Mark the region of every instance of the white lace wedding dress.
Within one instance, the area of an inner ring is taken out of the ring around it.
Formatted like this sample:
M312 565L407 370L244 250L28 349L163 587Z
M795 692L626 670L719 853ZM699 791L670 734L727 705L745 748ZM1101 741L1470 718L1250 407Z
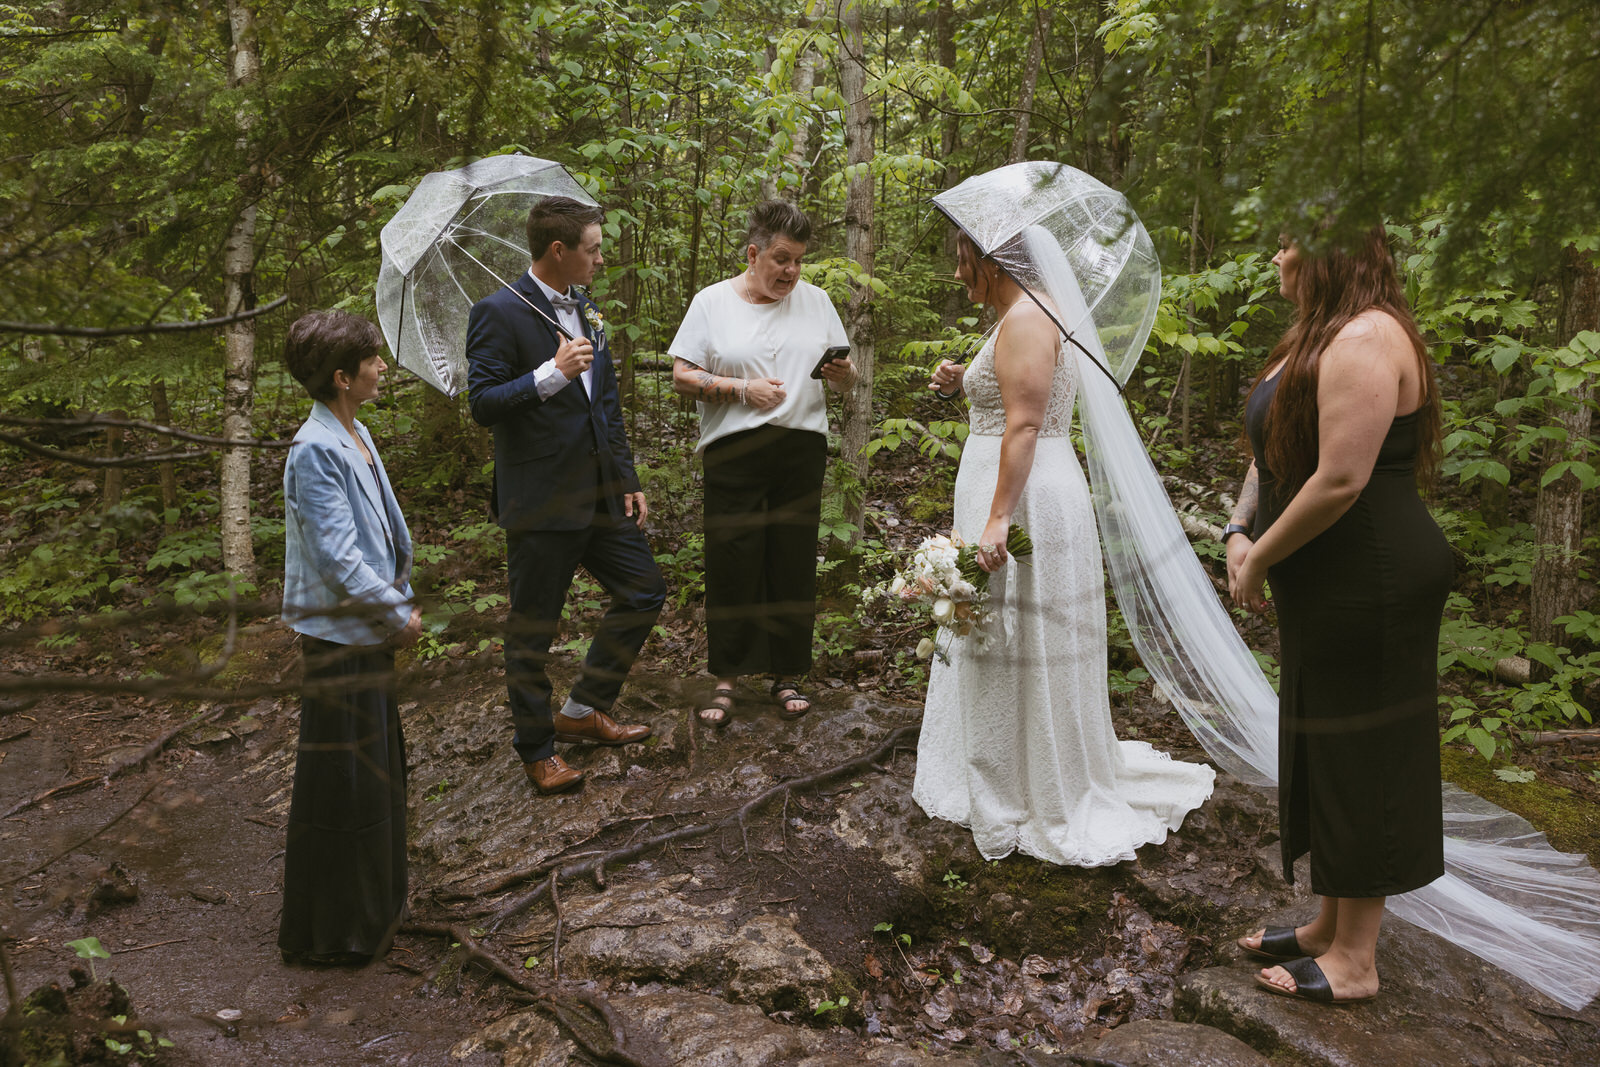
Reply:
M1107 683L1106 618L1101 552L1086 480L1069 435L1076 383L1075 361L1060 358L1030 474L1013 519L1031 535L1035 552L1026 562L1011 561L990 579L991 604L1000 620L985 648L972 637L948 640L948 663L933 663L919 744L913 797L929 815L969 827L981 855L991 860L1019 850L1056 864L1091 867L1132 859L1138 846L1164 840L1212 791L1214 772L1209 766L1175 761L1141 741L1118 741L1111 723ZM995 492L1005 415L993 367L993 334L963 376L972 414L955 488L955 532L969 544L981 537Z

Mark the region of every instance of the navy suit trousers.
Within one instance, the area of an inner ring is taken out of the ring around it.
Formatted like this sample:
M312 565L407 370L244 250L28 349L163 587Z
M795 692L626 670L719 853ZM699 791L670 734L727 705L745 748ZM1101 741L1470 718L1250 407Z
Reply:
M599 710L610 709L665 600L665 584L645 536L632 519L612 515L602 503L589 526L575 530L508 531L508 564L511 606L505 642L509 702L515 731L513 745L524 763L547 758L554 752L551 682L547 674L551 645L559 632L562 611L576 570L580 565L603 586L611 600L598 627L570 697Z

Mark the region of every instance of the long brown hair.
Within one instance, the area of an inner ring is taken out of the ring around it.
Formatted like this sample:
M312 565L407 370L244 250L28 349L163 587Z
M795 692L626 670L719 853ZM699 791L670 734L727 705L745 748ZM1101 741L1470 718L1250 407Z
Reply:
M1318 457L1318 422L1317 389L1320 354L1349 322L1368 309L1382 309L1405 330L1416 355L1423 391L1419 417L1417 468L1419 485L1430 486L1441 459L1441 413L1433 365L1404 294L1384 230L1380 224L1354 239L1353 246L1326 248L1315 255L1301 253L1295 278L1296 319L1269 355L1268 367L1283 363L1265 425L1265 463L1288 496L1297 491L1316 469ZM1252 388L1252 395L1265 381L1265 373Z

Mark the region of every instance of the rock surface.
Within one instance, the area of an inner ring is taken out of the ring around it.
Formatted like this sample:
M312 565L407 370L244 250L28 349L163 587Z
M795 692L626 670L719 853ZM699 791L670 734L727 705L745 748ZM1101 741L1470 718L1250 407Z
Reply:
M1129 1067L1266 1067L1270 1061L1263 1054L1237 1038L1211 1027L1198 1024L1150 1019L1142 1019L1114 1029L1100 1039L1073 1047L1070 1053Z
M1504 1065L1600 1063L1600 1011L1566 1013L1517 981L1393 918L1379 950L1385 990L1375 1004L1331 1009L1260 994L1231 940L1248 929L1310 913L1309 891L1285 884L1278 866L1276 798L1221 775L1213 797L1164 842L1143 848L1133 862L1094 870L1060 869L1022 856L984 862L961 827L928 819L911 798L915 743L909 742L874 766L779 796L744 820L607 866L603 888L588 878L562 881L561 978L602 990L626 1024L630 1042L664 1063L737 1067L1069 1062L1074 1055L1120 1064L1293 1065ZM533 798L505 743L504 708L468 702L423 713L433 718L412 756L418 843L452 873L435 895L488 911L558 866L686 826L719 822L759 792L868 752L918 711L824 690L812 716L785 724L746 689L726 730L692 730L680 688L634 680L619 716L655 727L650 743L618 750L566 746L562 755L589 775L581 792L558 798ZM456 1048L459 1054L497 1053L512 1067L586 1062L556 1024L530 1011L502 1020ZM490 948L528 959L548 979L557 918L545 899L489 935ZM1119 710L1118 727L1187 759L1198 758L1172 716L1152 706Z
M999 1062L981 1054L954 1053L942 1055L860 1038L843 1030L820 1030L775 1022L753 1006L730 1004L712 996L677 990L662 990L612 1001L623 1024L630 1053L649 1062L700 1067L948 1067L970 1067ZM529 1011L503 1019L458 1045L451 1055L461 1059L485 1049L502 1053L506 1067L561 1067L574 1061L575 1047L539 1011Z
M1600 1063L1600 1009L1592 1005L1582 1013L1569 1013L1516 979L1428 933L1390 916L1379 939L1378 966L1382 988L1374 1001L1347 1005L1319 1005L1264 993L1253 983L1260 964L1242 957L1236 964L1202 970L1179 979L1175 1016L1225 1029L1272 1055L1292 1054L1298 1062L1319 1067L1365 1067L1372 1064L1403 1063L1413 1067L1525 1067L1540 1065ZM1272 925L1293 925L1310 917L1309 908L1266 918Z

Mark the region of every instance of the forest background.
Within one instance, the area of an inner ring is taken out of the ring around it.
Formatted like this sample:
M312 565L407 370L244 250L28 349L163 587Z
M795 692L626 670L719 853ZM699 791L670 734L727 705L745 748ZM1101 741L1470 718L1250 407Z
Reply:
M0 701L55 687L110 691L198 685L190 656L218 649L231 605L270 628L282 566L281 450L310 405L279 359L285 327L301 312L335 305L372 316L380 230L423 174L505 151L559 160L606 208L606 268L597 279L672 602L645 657L684 673L703 666L696 414L671 391L666 347L693 293L740 268L745 211L762 196L793 197L816 223L805 277L828 290L843 312L864 379L841 403L819 551L825 555L818 672L914 694L925 678L906 620L868 617L857 601L910 539L945 528L965 414L922 389L937 360L970 354L985 326L952 281L953 237L928 198L968 176L1020 158L1069 162L1126 193L1155 239L1167 276L1159 320L1125 397L1212 571L1222 557L1212 535L1248 462L1239 438L1243 394L1290 318L1269 260L1281 234L1327 234L1385 219L1444 391L1446 464L1431 503L1459 558L1441 646L1441 721L1453 750L1495 760L1502 783L1534 777L1504 758L1589 721L1600 704L1600 605L1596 605L1595 383L1600 374L1599 22L1589 1L1026 0L840 4L495 0L189 0L39 0L0 6L0 682ZM486 516L489 443L464 406L394 369L382 400L365 412L416 535L428 630L412 661L468 668L494 661L505 600L502 537ZM1150 684L1114 620L1113 683L1126 691ZM600 591L580 580L568 647L578 651ZM164 650L145 624L185 616L182 640ZM1253 645L1271 649L1268 628L1240 617ZM1542 764L1571 785L1588 763Z

